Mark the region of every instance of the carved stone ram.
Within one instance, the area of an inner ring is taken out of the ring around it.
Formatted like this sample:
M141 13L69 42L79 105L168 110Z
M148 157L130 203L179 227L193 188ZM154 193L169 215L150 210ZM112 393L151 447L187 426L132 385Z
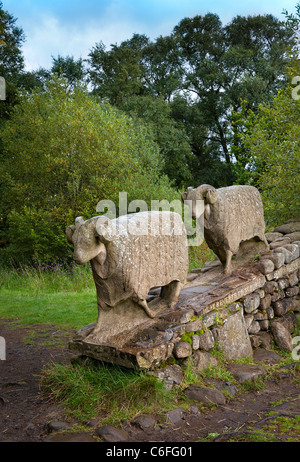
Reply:
M97 343L103 342L125 331L130 331L148 319L153 318L162 311L173 308L177 301L181 288L185 282L188 269L188 252L186 230L179 214L172 212L143 212L124 216L111 220L104 216L91 218L85 222L81 217L77 218L74 225L67 227L66 234L68 239L74 246L73 260L78 264L84 264L90 260L97 292L98 318L95 328L86 339ZM146 298L150 289L157 286L162 287L160 297L148 303Z
M265 227L263 207L259 191L255 187L242 185L233 186L216 189L209 185L204 184L195 189L189 188L182 195L182 201L190 201L191 214L193 218L199 219L199 210L203 210L203 208L197 206L197 201L204 201L204 238L209 246L219 258L224 267L224 272L229 275L232 270L231 264L232 256L238 250L241 243L255 238L264 242L267 250L268 244L265 237Z

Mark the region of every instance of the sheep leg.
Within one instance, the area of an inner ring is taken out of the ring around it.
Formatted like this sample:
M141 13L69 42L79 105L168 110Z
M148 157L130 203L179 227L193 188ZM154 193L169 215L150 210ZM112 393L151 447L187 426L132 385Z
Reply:
M145 312L149 317L153 319L157 314L153 309L152 311L148 304L146 300L145 299L143 300L137 300L137 303L143 308Z
M225 265L224 272L226 275L230 275L232 270L231 267L231 263L233 252L229 251L231 250L226 250L226 261Z

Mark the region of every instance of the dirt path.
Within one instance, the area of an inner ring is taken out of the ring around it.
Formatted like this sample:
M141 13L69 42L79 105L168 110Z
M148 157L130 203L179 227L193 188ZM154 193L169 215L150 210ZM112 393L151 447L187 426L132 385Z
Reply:
M38 383L40 373L44 366L51 361L60 362L69 361L74 354L69 351L67 347L72 331L59 331L53 326L18 327L12 322L0 320L0 336L6 340L6 360L0 360L0 442L37 442L44 441L49 436L47 432L46 423L50 421L64 421L64 414L62 409L46 401L41 395ZM127 433L129 442L194 442L215 433L215 441L226 441L230 435L234 437L237 433L242 434L247 431L249 423L254 431L261 428L272 420L271 412L290 417L298 415L300 410L299 387L291 370L287 369L276 380L271 382L260 392L252 391L212 410L202 412L194 406L189 413L183 413L177 421L173 423L162 422L151 429L146 429L131 422L125 424L124 428ZM92 439L94 431L91 427L90 435L72 437L81 441ZM300 441L300 436L294 435L279 436L280 440L284 440L288 437L295 441ZM49 338L54 341L49 344Z

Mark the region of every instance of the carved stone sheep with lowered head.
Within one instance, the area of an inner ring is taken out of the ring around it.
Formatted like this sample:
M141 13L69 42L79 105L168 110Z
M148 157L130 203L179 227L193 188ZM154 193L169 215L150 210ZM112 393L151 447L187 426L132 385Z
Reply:
M268 250L268 244L265 237L265 224L262 200L259 192L255 187L242 185L233 186L216 189L212 186L204 184L194 189L189 187L182 195L182 201L192 201L188 204L191 210L191 214L194 219L198 219L200 213L197 207L197 201L204 201L204 237L208 245L215 253L219 258L224 267L225 274L230 274L232 270L231 265L232 256L238 249L241 243L250 239L257 238L265 243Z
M96 217L84 221L82 217L77 218L75 224L68 227L66 231L68 241L74 245L73 259L78 264L84 264L90 260L97 292L98 314L98 320L94 329L89 338L97 342L101 342L118 335L123 331L131 331L139 324L157 316L162 310L174 308L188 271L188 248L186 232L183 222L179 214L172 212L164 212L152 211L127 215L111 220L104 216ZM162 286L160 296L155 300L147 301L146 298L150 288Z

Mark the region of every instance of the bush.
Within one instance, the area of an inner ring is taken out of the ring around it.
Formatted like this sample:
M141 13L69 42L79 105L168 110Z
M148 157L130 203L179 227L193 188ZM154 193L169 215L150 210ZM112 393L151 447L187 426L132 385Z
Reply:
M162 176L160 169L161 159L158 147L154 141L151 131L140 122L135 121L108 104L96 102L84 88L70 89L62 78L56 77L48 83L45 91L37 89L30 94L24 94L21 99L21 103L15 107L11 119L7 122L1 135L3 146L3 160L0 169L2 179L0 207L0 238L1 256L21 261L30 260L37 254L42 261L66 257L70 252L64 233L65 227L74 222L75 216L82 216L86 219L96 214L97 203L104 198L118 203L119 191L128 191L128 200L143 199L149 203L151 199L174 199L177 195L167 178Z

